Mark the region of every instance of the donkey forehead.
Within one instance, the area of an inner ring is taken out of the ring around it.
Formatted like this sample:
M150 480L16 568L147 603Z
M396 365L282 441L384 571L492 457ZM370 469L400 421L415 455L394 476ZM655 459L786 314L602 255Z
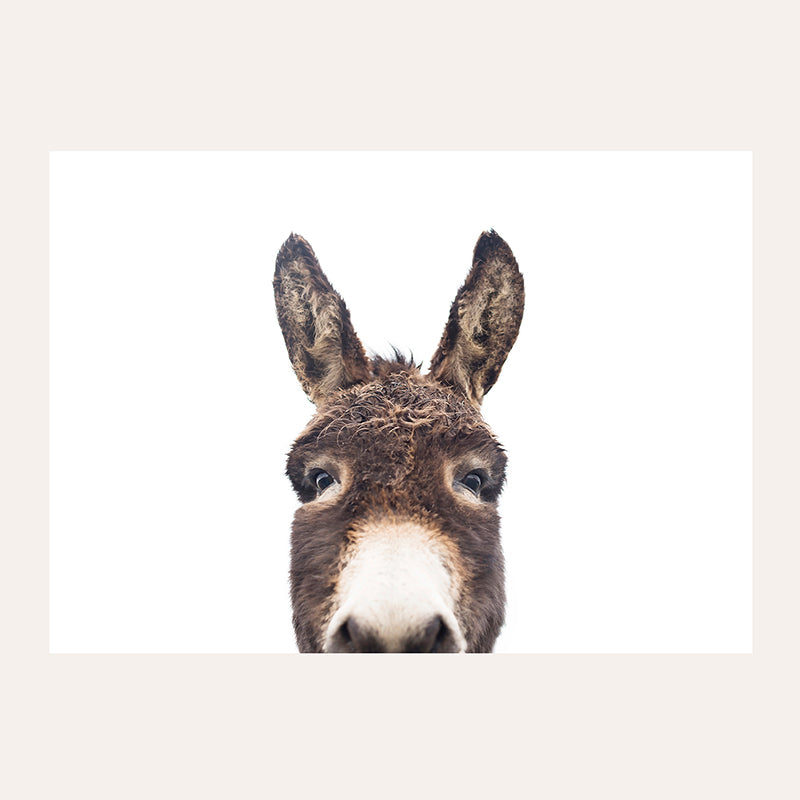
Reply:
M481 453L490 461L505 460L500 445L476 409L454 392L412 374L397 374L340 393L327 404L321 408L295 443L290 460L324 450L332 457L367 458L371 455L395 462L406 461L421 449L428 449L428 455L458 456L468 451Z

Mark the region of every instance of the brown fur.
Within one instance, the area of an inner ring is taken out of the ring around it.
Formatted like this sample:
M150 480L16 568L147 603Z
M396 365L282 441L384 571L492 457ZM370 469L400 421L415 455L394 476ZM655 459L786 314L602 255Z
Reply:
M524 294L522 279L509 247L492 231L479 239L472 269L451 310L450 319L428 375L396 353L394 359L366 359L343 301L328 283L306 241L294 234L279 252L274 283L279 320L295 372L318 410L289 453L287 473L303 505L297 510L292 531L291 586L294 624L299 648L304 652L322 652L326 626L333 613L339 575L363 530L387 520L410 520L430 532L459 589L456 616L471 652L490 652L504 620L505 598L497 500L505 479L505 454L478 411L481 399L494 383L520 326ZM478 500L456 490L454 482L476 468L486 476ZM340 482L340 492L331 498L319 496L313 483L313 469L324 469Z

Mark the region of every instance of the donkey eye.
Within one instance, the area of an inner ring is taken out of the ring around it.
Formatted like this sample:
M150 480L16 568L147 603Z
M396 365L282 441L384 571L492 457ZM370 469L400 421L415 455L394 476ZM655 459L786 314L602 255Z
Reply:
M327 472L323 470L318 470L312 475L312 479L318 492L321 493L335 482L335 479Z
M476 472L470 472L459 482L477 496L484 482L484 480L480 473Z

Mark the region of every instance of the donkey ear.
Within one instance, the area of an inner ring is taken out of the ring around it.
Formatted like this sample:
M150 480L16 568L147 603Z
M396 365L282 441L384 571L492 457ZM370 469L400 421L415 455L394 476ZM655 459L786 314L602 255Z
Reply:
M354 330L349 313L342 298L333 288L322 271L310 245L300 235L292 234L282 246L277 257L273 283L278 318L293 368L304 390L315 404L320 405L336 390L369 380L370 368L363 347Z
M475 247L472 267L464 284L459 291L451 307L449 319L438 348L431 362L430 374L437 380L464 393L473 405L479 406L485 394L495 383L508 354L517 337L523 313L524 301L524 283L511 249L497 233L491 230L482 234Z

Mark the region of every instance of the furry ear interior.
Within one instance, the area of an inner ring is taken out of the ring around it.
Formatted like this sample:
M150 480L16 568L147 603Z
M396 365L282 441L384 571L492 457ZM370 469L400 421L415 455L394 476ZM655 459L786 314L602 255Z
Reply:
M349 313L341 296L334 290L321 269L311 246L299 235L291 234L278 253L273 284L278 318L293 368L304 390L315 404L320 405L335 391L370 379L370 368L363 347L354 330Z
M464 393L475 406L479 406L484 396L494 384L517 336L522 318L524 305L524 282L511 249L497 233L491 230L482 234L475 247L472 268L451 307L449 319L436 352L431 361L430 373L435 379Z

